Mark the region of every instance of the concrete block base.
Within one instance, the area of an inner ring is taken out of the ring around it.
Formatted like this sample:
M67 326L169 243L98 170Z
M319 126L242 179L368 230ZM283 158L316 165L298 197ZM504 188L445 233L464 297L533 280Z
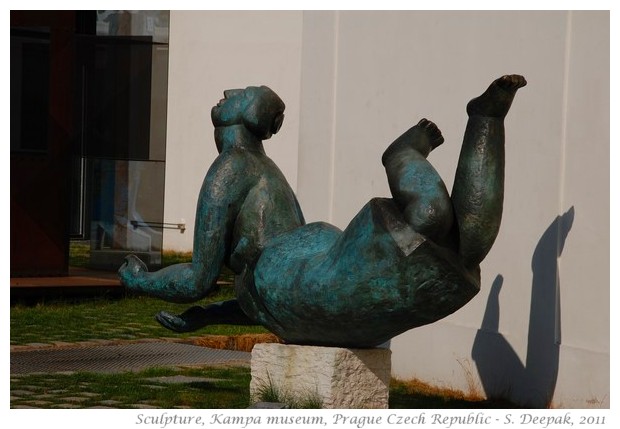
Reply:
M388 409L389 387L391 372L391 351L387 349L354 349L276 344L258 344L252 349L250 395L254 402L273 400L262 397L261 393L267 390L276 391L280 397L279 401L290 399L298 403L308 400L314 403L320 402L322 408L337 409L351 408L380 409Z

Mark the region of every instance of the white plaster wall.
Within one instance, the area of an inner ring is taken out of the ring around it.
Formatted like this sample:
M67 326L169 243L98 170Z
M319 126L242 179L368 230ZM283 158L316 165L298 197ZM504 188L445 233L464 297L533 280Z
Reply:
M482 92L493 79L507 73L524 74L530 84L519 92L506 121L506 191L503 223L497 242L482 266L482 291L470 304L441 322L405 333L392 341L394 374L400 377L417 377L437 384L483 392L510 392L514 399L542 401L543 392L557 380L553 405L562 407L609 406L609 16L607 12L379 12L308 12L304 13L300 158L298 195L309 220L326 219L343 228L369 198L390 195L379 156L392 140L422 117L434 120L442 130L447 142L429 156L450 190L466 120L465 102ZM561 258L555 258L561 230L553 221L573 207L574 217ZM489 293L496 278L495 294ZM560 281L556 286L556 266Z
M610 111L610 60L609 15L601 12L573 13L569 35L569 56L567 60L567 80L563 190L560 203L561 208L575 207L575 221L560 261L562 320L562 346L571 350L566 359L561 360L557 400L558 404L579 404L579 398L574 392L583 392L595 407L597 400L609 405L609 391L605 392L604 387L609 385L610 307L610 199Z
M213 138L213 128L210 117L210 109L223 97L222 90L232 88L241 88L253 85L267 85L277 92L287 105L284 124L280 132L265 144L266 151L279 166L294 189L297 185L297 172L300 92L302 11L173 11L170 15L168 115L166 157L166 175L164 221L177 223L184 220L188 228L183 235L176 230L164 230L164 249L191 250L196 204L202 180L217 154Z
M303 18L303 40L302 61L300 122L298 185L297 194L307 222L320 221L332 221L333 198L335 189L334 184L334 160L336 121L335 110L337 81L336 77L337 69L338 14L326 10L317 12L305 12Z
M481 93L493 79L507 73L524 74L529 84L519 92L506 121L506 185L504 215L498 240L482 266L482 291L465 308L437 323L408 332L392 340L394 375L404 378L417 377L437 384L480 392L510 392L514 399L538 398L545 385L556 382L553 405L567 407L609 407L609 12L522 11L512 12L495 11L257 12L171 12L165 220L172 223L184 218L189 228L185 235L166 231L164 248L190 249L195 204L204 173L216 155L208 111L225 88L267 83L288 103L283 131L265 146L295 188L308 221L327 220L343 228L370 197L390 195L380 159L387 144L424 116L437 123L447 141L428 157L451 189L466 119L466 101ZM561 258L555 242L567 231ZM553 221L566 212L563 226ZM570 230L566 221L573 212Z

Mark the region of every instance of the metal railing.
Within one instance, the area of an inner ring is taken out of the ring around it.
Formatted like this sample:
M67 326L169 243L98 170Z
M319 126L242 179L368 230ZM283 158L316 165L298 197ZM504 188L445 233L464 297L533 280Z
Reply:
M179 229L181 233L184 233L186 229L186 223L173 223L159 222L139 221L131 220L130 223L134 229L142 227L147 227L159 229Z

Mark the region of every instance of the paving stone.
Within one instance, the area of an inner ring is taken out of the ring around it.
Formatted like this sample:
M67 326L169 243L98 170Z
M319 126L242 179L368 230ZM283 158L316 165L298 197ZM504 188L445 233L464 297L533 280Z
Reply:
M159 390L164 389L167 387L160 385L145 385L144 387L151 388L149 389Z
M122 402L114 400L103 400L98 402L101 404L106 405L113 405L122 404Z
M56 389L58 390L52 390L48 391L49 393L56 394L60 394L65 393L69 390L65 389Z
M129 406L132 408L137 409L158 409L158 407L150 405L144 404L134 404Z
M61 347L65 347L72 346L75 344L73 343L62 341L52 341L52 343L54 346Z
M93 406L91 407L87 407L87 409L114 409L116 408L104 406Z
M251 353L227 350L219 350L175 342L159 342L137 343L114 345L105 345L93 347L57 348L24 352L11 352L11 373L31 373L31 371L44 370L48 373L58 373L63 370L65 374L72 374L76 371L85 371L107 373L139 370L154 366L208 365L238 363L244 362L249 363Z
M285 409L287 408L286 404L282 403L272 402L257 402L247 408L252 409Z
M174 376L164 376L160 377L148 378L145 380L158 383L175 384L203 383L212 383L217 382L224 381L224 379L213 378L199 377L194 377L179 375Z
M19 388L29 391L33 391L40 390L43 388L41 386L27 385L23 385Z
M36 400L30 400L23 403L35 406L42 406L51 404L53 402L48 401Z
M81 392L80 395L88 398L92 398L96 397L101 396L99 393L85 392Z
M63 397L59 399L63 401L74 402L82 402L88 400L88 398L73 396L69 397Z
M29 390L23 390L19 389L21 390L11 390L11 394L21 396L31 396L35 393Z
M37 407L25 405L11 405L11 408L14 409L33 409L37 408Z
M35 397L39 399L46 399L55 398L58 396L50 393L44 393L42 394L37 394Z
M70 409L83 408L79 405L70 403L60 403L62 404L58 404L52 405L53 408Z

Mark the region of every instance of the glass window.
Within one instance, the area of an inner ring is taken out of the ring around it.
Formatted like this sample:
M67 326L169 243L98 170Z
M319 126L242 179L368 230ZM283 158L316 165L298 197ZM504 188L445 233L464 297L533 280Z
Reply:
M11 151L46 153L49 145L48 126L49 109L50 49L49 29L23 29L11 28L10 69L10 143Z

